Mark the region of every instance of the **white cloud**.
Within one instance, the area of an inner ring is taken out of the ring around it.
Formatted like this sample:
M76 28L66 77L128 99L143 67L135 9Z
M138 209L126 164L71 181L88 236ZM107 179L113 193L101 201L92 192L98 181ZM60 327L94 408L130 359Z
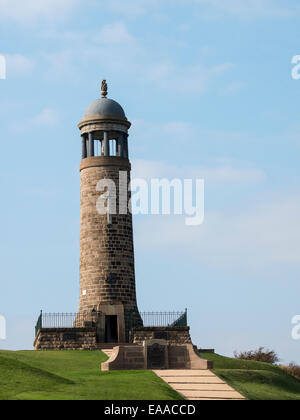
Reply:
M123 75L134 77L141 67L140 59L145 54L145 50L130 32L125 24L118 22L101 26L100 29L75 32L67 32L59 34L52 32L46 31L42 34L46 39L50 38L60 42L65 46L62 50L52 53L45 53L44 57L48 64L47 69L47 77L61 77L67 75L69 80L76 80L82 77L82 72L86 63L98 70L100 75L107 76L109 73L111 81L115 74L119 79L121 68Z
M147 14L151 14L155 18L160 9L166 8L170 5L180 8L181 7L189 8L193 14L193 5L199 12L199 18L210 18L221 17L225 15L246 19L259 18L271 18L269 17L289 18L294 16L300 12L300 6L279 0L166 0L162 1L156 0L130 0L130 2L125 2L122 0L111 0L106 6L117 14L121 14L127 17L135 18Z
M114 43L126 43L132 41L134 39L129 33L126 26L122 23L116 23L112 24L104 25L100 30L95 39L95 35L93 40L96 40L100 42L116 44Z
M43 127L45 128L49 128L53 127L57 125L59 121L59 117L57 112L53 109L49 108L44 108L42 111L33 117L26 120L15 122L12 127L12 130L17 133L21 133L30 130Z
M160 4L160 0L131 0L127 2L123 0L110 0L107 5L107 7L117 14L121 14L130 17L136 17L144 15L150 11L152 11L157 8L158 8Z
M167 135L173 138L179 139L183 139L191 137L196 135L196 129L192 126L194 125L184 122L176 121L178 122L169 122L165 123L160 126L159 130L163 135Z
M53 126L57 124L59 119L58 115L56 111L50 108L45 108L37 115L31 120L31 124L35 126L40 126L49 127Z
M148 180L152 178L166 178L171 180L175 178L184 179L204 179L206 183L209 187L218 188L225 186L230 187L260 183L264 181L265 177L264 173L257 169L244 169L240 167L236 167L227 165L206 167L204 166L184 166L180 167L161 161L154 161L139 159L133 159L133 176L136 178L142 178Z
M161 10L169 5L176 5L176 7L188 7L192 10L193 5L199 9L199 18L222 16L223 14L242 18L273 17L292 17L299 13L300 7L287 4L283 5L281 0L183 0L166 0L163 2L160 0L131 0L127 3L122 0L110 0L109 2L99 1L99 10L107 9L119 15L123 15L130 18L135 18L147 14L151 14L154 19L158 16L161 16ZM27 25L36 22L63 19L78 6L86 7L87 3L80 0L0 0L0 20L4 21L7 20Z
M73 77L73 70L76 70L76 66L74 64L74 58L77 58L77 55L74 55L74 51L67 49L56 53L46 54L45 53L43 58L47 61L47 67L46 76L49 78L61 77L63 75L67 74L71 77Z
M7 74L8 78L12 73L14 75L23 74L31 73L35 65L34 61L32 59L20 54L7 54L6 56L5 54L7 65Z
M221 74L226 72L230 70L234 67L233 63L223 63L212 67L211 71L216 74Z
M211 17L225 14L241 18L250 18L287 17L292 17L300 11L299 7L279 0L206 0L190 0L191 2L200 7L200 10Z
M166 0L162 1L156 0L131 0L129 3L122 0L111 0L107 6L114 12L118 14L122 14L128 17L136 17L151 13L154 18L159 10L170 5L180 7L190 8L192 14L194 5L199 12L199 19L208 18L212 18L226 16L232 16L245 19L262 18L271 18L275 17L282 18L288 18L293 17L300 12L299 6L291 3L280 0Z
M46 31L43 33L44 37L56 40L60 40L64 47L61 51L44 55L49 64L48 69L48 75L56 76L68 73L68 80L75 78L75 74L81 70L84 63L89 63L99 68L99 72L111 78L115 76L119 78L120 68L122 69L122 75L136 84L149 85L168 91L177 91L182 95L196 95L203 94L214 82L232 69L234 65L228 62L209 65L205 65L199 57L190 64L179 65L172 58L168 59L168 51L163 54L166 59L162 59L162 48L150 47L146 45L144 39L134 36L125 24L120 21L103 25L98 29L74 32L59 33ZM201 44L198 51L202 51Z
M145 72L148 80L153 82L160 87L169 90L179 91L182 94L201 94L205 92L212 81L217 77L230 70L234 65L230 63L224 63L216 66L208 67L199 62L192 65L184 66L178 66L170 61L154 64L148 66L149 70Z
M246 85L244 82L233 82L221 90L221 94L224 95L232 95L237 93L243 89Z
M181 217L150 217L138 221L137 234L137 247L149 250L167 250L175 253L180 252L191 261L196 261L203 269L207 268L222 272L238 274L241 279L252 277L256 280L278 278L285 278L290 271L300 270L300 226L299 221L300 207L299 190L289 194L279 193L272 197L267 195L258 199L247 209L227 212L223 209L206 212L204 225L192 228L185 226L184 221Z
M80 0L0 0L0 20L4 21L11 20L23 24L29 24L33 22L41 20L44 22L45 20L60 19L73 10L80 2Z
M146 46L143 38L135 37L123 22L114 22L103 25L98 29L75 32L67 32L60 34L53 32L44 32L44 37L60 40L65 46L63 50L59 52L45 55L49 65L48 74L57 75L67 73L73 78L77 68L82 68L82 62L89 62L97 66L103 75L119 76L121 67L123 76L134 80L135 84L141 83L144 87L145 83L169 91L177 91L181 94L196 95L204 93L210 85L232 69L234 65L228 62L209 65L204 65L199 57L193 63L180 65L172 59L161 59L163 50ZM168 57L167 51L163 56Z

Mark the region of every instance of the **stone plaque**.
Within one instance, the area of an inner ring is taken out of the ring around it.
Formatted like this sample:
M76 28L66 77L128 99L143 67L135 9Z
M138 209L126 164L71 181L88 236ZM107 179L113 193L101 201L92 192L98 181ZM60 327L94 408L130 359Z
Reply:
M107 283L112 285L117 283L118 279L118 278L115 274L111 273L110 273L106 279L106 281Z
M153 336L152 338L157 340L158 339L169 340L169 333L166 331L155 331L153 332Z
M76 341L77 339L77 334L75 333L64 333L63 336L63 341Z
M157 343L148 346L147 349L147 363L148 369L165 369L166 367L166 347Z

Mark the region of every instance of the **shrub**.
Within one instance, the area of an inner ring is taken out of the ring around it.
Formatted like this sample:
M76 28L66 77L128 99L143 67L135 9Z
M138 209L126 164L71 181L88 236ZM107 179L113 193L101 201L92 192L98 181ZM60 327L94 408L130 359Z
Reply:
M300 366L295 364L294 361L287 366L280 366L284 371L293 376L297 379L300 380Z
M261 346L258 350L245 352L237 353L236 351L233 356L237 359L250 361L254 361L263 362L271 364L275 364L279 362L279 358L277 354L273 351L268 350Z

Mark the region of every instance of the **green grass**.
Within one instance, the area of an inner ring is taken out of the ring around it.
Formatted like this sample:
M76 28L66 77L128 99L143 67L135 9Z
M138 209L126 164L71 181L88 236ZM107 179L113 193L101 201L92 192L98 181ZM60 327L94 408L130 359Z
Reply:
M14 352L0 351L0 400L178 400L182 398L151 371L135 371L101 372L100 367L101 363L107 360L107 356L101 352L63 351L38 352L28 351ZM243 361L224 357L214 354L201 354L205 358L214 361L214 371L217 375L250 400L300 400L300 381L286 373L279 368L268 364L252 361Z
M214 361L214 373L250 400L300 400L300 381L299 381L279 368L265 363L250 361L245 361L223 357L216 354L200 354L206 359Z
M0 351L0 400L178 400L182 398L151 371L135 371L101 372L100 367L101 363L107 360L107 356L100 351L91 352L73 351L57 351L42 352L24 351L16 352Z

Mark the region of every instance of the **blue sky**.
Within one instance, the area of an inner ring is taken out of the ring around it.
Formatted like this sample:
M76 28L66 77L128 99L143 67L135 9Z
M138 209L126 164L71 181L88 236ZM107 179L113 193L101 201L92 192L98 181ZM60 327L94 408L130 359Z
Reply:
M40 309L55 312L73 312L77 310L79 287L79 189L80 135L77 126L87 105L98 96L101 80L106 77L109 85L109 96L121 103L133 124L130 135L130 153L135 175L145 177L205 178L205 223L198 227L187 227L180 216L136 216L134 221L138 302L141 310L182 310L187 306L194 342L203 347L215 347L219 353L232 355L233 351L265 346L275 349L284 361L300 361L300 343L291 339L291 318L300 313L299 151L300 126L298 115L300 81L292 78L292 57L300 53L299 40L300 7L296 0L251 0L112 0L108 2L89 0L0 0L0 53L7 59L7 79L0 82L1 140L1 233L0 312L7 318L7 340L0 342L0 347L9 349L32 348L34 324Z

